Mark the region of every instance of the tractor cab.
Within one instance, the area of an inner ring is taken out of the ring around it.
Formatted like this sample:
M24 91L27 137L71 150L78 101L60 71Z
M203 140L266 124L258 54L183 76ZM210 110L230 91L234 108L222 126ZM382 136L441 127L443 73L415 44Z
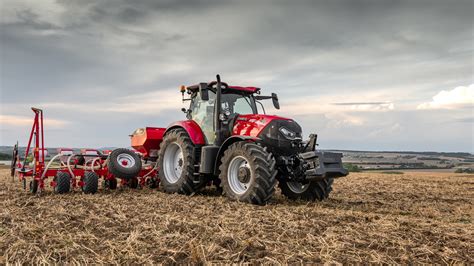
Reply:
M268 96L260 96L260 88L253 87L229 86L222 81L222 87L220 95L220 109L216 116L217 88L217 82L212 82L208 84L202 83L197 85L189 86L184 89L190 95L190 99L184 99L184 92L183 95L183 101L191 101L189 109L182 109L186 114L188 119L195 121L201 128L205 136L206 144L214 144L216 140L216 130L220 124L222 133L224 139L231 136L236 120L239 115L258 115L258 104L260 108L265 114L264 106L258 100L273 99L275 107L279 109L278 99L276 95ZM180 90L183 92L183 88Z
M188 109L187 118L196 122L201 128L204 134L207 144L212 144L216 141L215 124L216 92L213 88L201 88L201 90L191 91L190 108ZM222 90L221 103L221 108L219 118L220 122L230 127L234 124L235 118L240 114L258 114L256 103L252 93L247 91L230 89Z

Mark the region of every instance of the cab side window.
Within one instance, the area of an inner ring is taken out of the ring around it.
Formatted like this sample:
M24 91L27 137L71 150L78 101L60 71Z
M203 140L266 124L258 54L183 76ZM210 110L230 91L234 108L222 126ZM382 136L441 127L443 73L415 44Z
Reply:
M213 119L215 98L215 93L209 91L209 101L203 101L198 93L194 98L191 104L191 114L192 118L201 128L204 134L206 139L206 143L210 144L215 142L215 135L213 123Z

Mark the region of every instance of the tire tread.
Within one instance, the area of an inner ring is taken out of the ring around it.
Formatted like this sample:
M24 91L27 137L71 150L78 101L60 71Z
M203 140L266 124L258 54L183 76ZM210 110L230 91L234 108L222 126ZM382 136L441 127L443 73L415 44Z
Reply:
M279 177L279 187L281 190L282 194L291 200L322 201L328 198L330 193L332 190L332 186L334 179L330 178L317 181L311 181L308 189L301 193L296 193L290 190L286 182Z
M70 191L71 181L71 177L69 173L63 172L57 172L56 176L55 177L56 185L54 189L55 193L60 194L68 193Z
M166 134L160 146L159 155L159 175L161 178L160 186L164 192L171 193L176 193L188 195L195 193L203 186L203 182L197 184L194 183L195 163L195 147L188 134L184 129L175 129ZM164 176L163 163L163 157L167 146L174 142L178 142L182 150L183 154L185 166L183 169L183 173L180 179L177 183L169 183Z
M275 167L276 163L272 154L268 152L267 148L251 142L240 141L233 144L225 151L221 161L219 178L221 179L224 192L226 196L233 200L241 201L258 205L265 205L271 198L275 191L276 179L277 171ZM227 171L230 162L237 154L244 153L253 167L255 183L249 187L248 191L241 195L234 194L229 186L227 178Z

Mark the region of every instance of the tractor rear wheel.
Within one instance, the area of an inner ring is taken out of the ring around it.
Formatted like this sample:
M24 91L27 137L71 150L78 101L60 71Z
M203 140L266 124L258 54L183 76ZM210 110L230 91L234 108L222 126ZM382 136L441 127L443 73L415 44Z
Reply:
M86 194L94 194L97 192L98 188L98 182L99 176L94 172L86 171L83 179L84 185L82 188L83 192Z
M57 172L56 176L55 177L56 186L54 188L54 192L60 194L68 193L70 190L71 181L71 177L69 173L63 172Z
M277 172L275 167L276 163L274 157L265 148L254 143L246 142L238 142L231 145L225 152L221 160L220 173L224 194L230 199L259 205L264 205L273 196L275 189Z
M193 166L197 163L195 159L195 147L186 131L181 129L177 129L166 134L160 146L158 163L159 167L160 185L164 192L170 193L191 194L195 192L200 188L202 184L194 182L195 167Z
M282 180L279 182L279 186L282 192L288 199L292 200L321 201L328 198L331 191L334 179L332 178L316 181L312 181L305 184L298 182L286 181Z

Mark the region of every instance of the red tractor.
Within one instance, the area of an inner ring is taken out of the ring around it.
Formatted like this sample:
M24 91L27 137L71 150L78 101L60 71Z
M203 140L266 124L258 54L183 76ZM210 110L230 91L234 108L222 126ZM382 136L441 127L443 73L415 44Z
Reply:
M172 123L168 128L148 128L137 129L132 135L132 146L143 155L145 160L156 161L162 190L169 193L193 194L205 186L215 184L229 199L256 204L265 204L274 194L277 181L283 194L291 200L324 200L331 191L334 178L346 176L348 172L342 167L342 153L316 151L316 135L312 134L307 142L302 140L302 128L292 119L266 114L262 105L263 114L258 114L257 107L262 100L272 100L275 108L279 109L278 97L274 93L270 96L261 96L259 88L231 86L221 81L218 74L216 81L189 86L180 86L184 101L190 101L189 109L182 108L187 120ZM185 99L185 92L190 96Z

